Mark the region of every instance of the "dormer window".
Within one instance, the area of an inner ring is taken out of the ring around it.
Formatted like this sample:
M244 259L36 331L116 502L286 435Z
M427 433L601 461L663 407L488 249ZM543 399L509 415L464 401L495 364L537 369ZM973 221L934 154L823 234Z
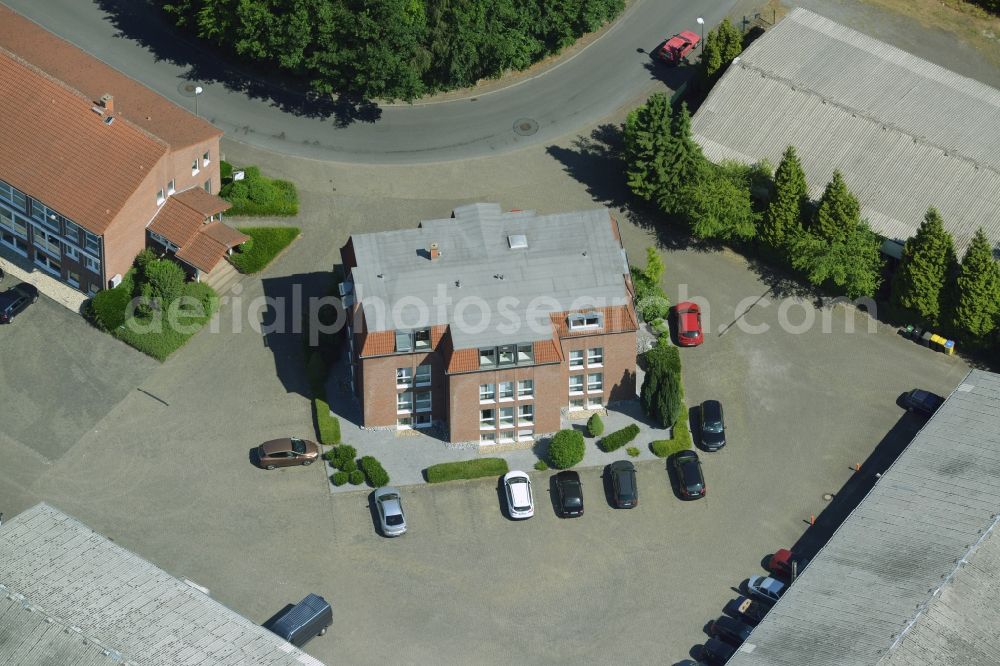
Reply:
M199 163L197 158L196 158L192 161L192 165L191 169L192 175L195 175L199 173Z
M163 204L165 200L164 195L164 191L161 189L157 191L156 200L157 205L159 205Z
M602 315L598 312L588 312L569 315L567 319L569 330L575 330L598 329L602 327Z
M172 179L168 182L167 189L167 195L171 195L175 193L175 181L176 180Z

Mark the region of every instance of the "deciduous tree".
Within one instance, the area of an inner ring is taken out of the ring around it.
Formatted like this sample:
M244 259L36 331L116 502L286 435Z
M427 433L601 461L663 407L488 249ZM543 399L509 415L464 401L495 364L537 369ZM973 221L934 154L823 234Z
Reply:
M873 297L881 282L881 272L883 261L880 251L880 242L866 221L859 221L839 239L831 241L805 231L799 231L788 245L792 265L797 269L804 271L812 284L819 286L826 284L836 286L852 299L864 296Z

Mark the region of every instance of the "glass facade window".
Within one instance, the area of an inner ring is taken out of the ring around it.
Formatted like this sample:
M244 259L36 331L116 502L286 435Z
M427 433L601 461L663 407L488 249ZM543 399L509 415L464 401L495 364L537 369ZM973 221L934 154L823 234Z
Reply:
M99 257L101 250L100 245L100 238L92 233L85 231L85 249Z
M425 412L430 411L432 406L431 401L432 399L430 391L424 391L415 393L415 403L416 411L421 412Z
M483 428L492 429L495 425L495 409L485 409L480 411L480 427Z
M506 382L499 382L499 398L502 400L508 400L513 399L514 395L514 386L513 382L508 381Z
M419 350L428 350L431 346L430 329L421 329L414 332L414 349Z
M412 383L413 373L413 369L408 367L401 368L397 368L396 373L396 383L400 386L407 386Z
M397 394L397 412L411 412L413 409L413 393L409 391L406 391L401 393Z
M571 350L569 353L569 368L582 368L584 365L584 354L583 350Z
M518 424L528 424L533 423L533 405L529 404L524 405L519 405L518 410Z
M514 407L505 407L499 409L500 423L500 427L505 427L513 426L514 422Z
M517 344L517 361L519 364L526 363L533 363L533 344Z
M65 218L63 219L64 233L64 238L75 245L80 245L80 227L71 221Z
M480 386L479 393L480 401L489 401L491 402L495 400L495 391L494 384L481 384Z
M533 380L519 380L518 383L518 395L520 399L528 398L533 396Z
M584 379L583 375L571 375L569 378L569 390L571 394L579 393L583 393L584 385Z
M602 322L600 313L594 312L575 314L568 316L568 323L570 330L601 328Z
M422 365L416 367L415 382L417 386L425 386L431 384L431 365L426 364Z
M64 244L64 252L66 257L76 261L80 260L79 252L76 247L68 244Z
M100 272L100 263L97 259L84 255L84 263L87 269L92 272L99 274Z
M485 348L479 350L480 362L480 367L491 367L496 365L496 348Z
M499 355L498 358L498 363L500 366L511 365L515 364L516 360L516 345L503 345L498 348Z
M596 348L592 348L587 350L587 364L590 366L598 366L603 364L603 348L600 347Z
M172 179L168 182L167 189L167 193L170 194L174 194L176 190L175 189L175 181L176 180Z
M480 434L480 441L484 443L491 443L489 444L495 443L496 438L496 434L493 432L485 432Z
M603 390L603 373L593 373L587 375L587 388L588 392L598 392Z

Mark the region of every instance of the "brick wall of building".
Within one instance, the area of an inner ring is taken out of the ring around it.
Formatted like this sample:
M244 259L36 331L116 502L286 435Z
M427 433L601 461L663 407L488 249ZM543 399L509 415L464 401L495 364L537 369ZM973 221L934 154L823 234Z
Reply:
M560 341L564 357L566 361L562 366L564 406L568 406L573 399L586 401L599 396L604 405L613 402L635 398L635 384L636 332L619 333L567 338ZM603 390L599 393L587 392L587 375L601 372L603 379ZM569 387L570 375L583 375L584 395L569 395ZM599 368L589 364L588 350L600 347L603 351L603 360ZM570 368L571 351L583 351L584 366L580 368Z

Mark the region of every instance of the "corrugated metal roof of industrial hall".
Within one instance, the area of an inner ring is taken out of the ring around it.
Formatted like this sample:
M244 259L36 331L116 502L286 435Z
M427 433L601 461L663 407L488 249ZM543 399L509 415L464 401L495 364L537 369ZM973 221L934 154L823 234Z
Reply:
M1000 535L996 534L1000 511L1000 375L973 369L896 459L729 662L730 666L814 666L841 665L918 666L934 664L1000 664Z
M449 323L456 350L490 344L537 341L551 338L548 313L627 303L625 276L628 270L625 252L612 232L613 221L607 208L543 215L530 210L503 212L498 204L480 203L455 208L452 218L425 221L413 229L352 236L357 265L353 270L355 292L362 306L369 332ZM489 324L482 327L479 307L460 305L469 298L480 299L490 310ZM510 236L525 235L528 247L512 250ZM441 289L451 301L440 307L434 299ZM437 242L440 258L430 259L430 245ZM456 325L456 313L471 322L470 326ZM502 302L503 297L513 297L518 303Z
M262 664L280 666L322 666L321 662L135 554L115 544L77 520L42 502L0 525L0 627L0 663L22 666L69 664L87 666L118 663L173 666L177 664L210 665Z
M777 165L786 147L793 144L803 164L812 196L816 199L837 168L862 205L862 212L879 234L902 242L913 234L931 205L939 209L960 253L980 225L994 244L1000 240L1000 90L960 75L804 9L796 8L747 48L715 86L692 120L692 131L708 157L714 161L729 159L750 163L764 158Z

